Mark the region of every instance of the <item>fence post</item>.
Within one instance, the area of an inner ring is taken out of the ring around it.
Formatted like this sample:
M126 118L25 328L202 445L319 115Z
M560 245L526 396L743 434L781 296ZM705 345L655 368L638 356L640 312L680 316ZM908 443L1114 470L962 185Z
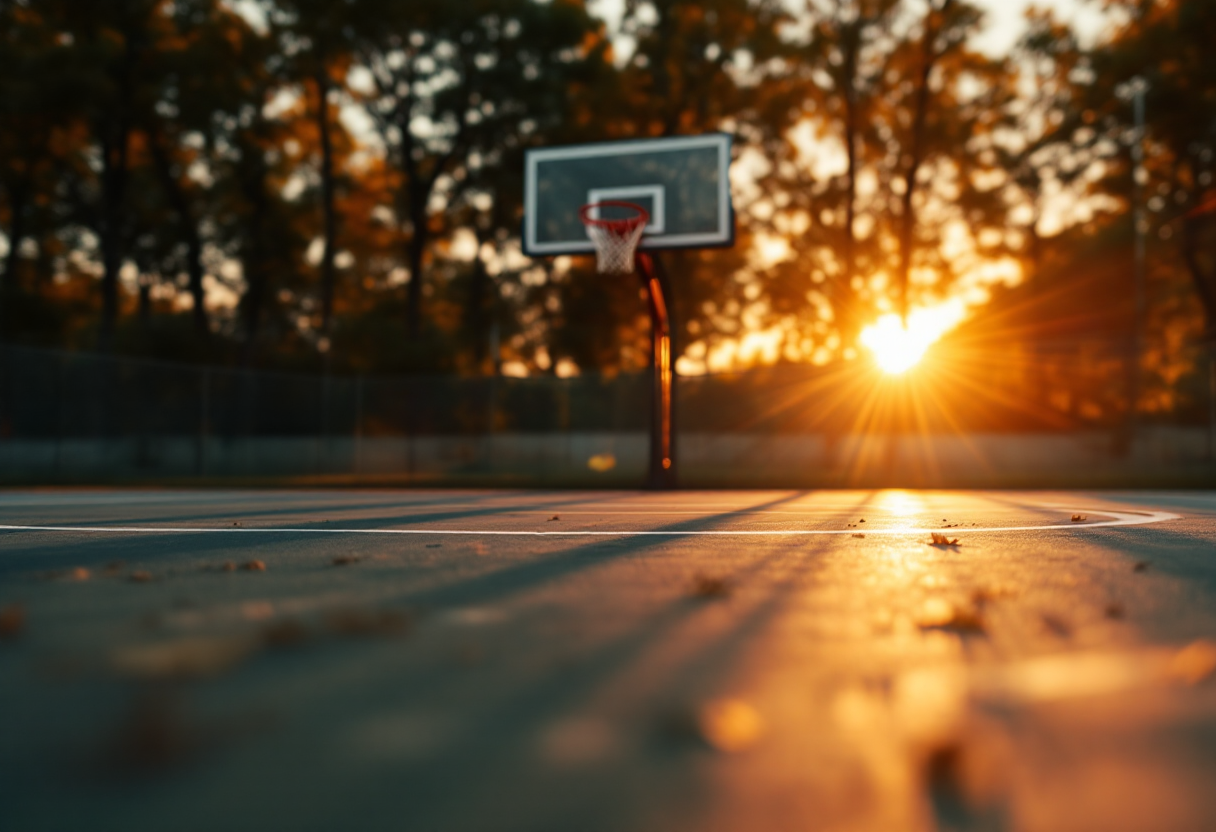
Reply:
M497 410L497 384L498 374L496 370L488 379L488 400L487 413L488 419L486 453L486 469L488 473L493 474L495 457L494 448L494 438L496 426Z
M206 471L205 463L208 428L209 396L209 378L210 372L209 368L204 367L200 374L200 404L196 453L196 476L204 477Z
M361 455L364 389L364 375L358 375L355 381L355 411L353 441L353 456L352 473L359 474L361 467Z
M54 474L58 477L61 473L63 435L64 431L63 416L64 412L65 374L65 355L56 353L55 360L56 371L55 376L55 433Z
M1208 344L1209 393L1208 400L1208 443L1207 454L1209 462L1216 462L1216 340Z

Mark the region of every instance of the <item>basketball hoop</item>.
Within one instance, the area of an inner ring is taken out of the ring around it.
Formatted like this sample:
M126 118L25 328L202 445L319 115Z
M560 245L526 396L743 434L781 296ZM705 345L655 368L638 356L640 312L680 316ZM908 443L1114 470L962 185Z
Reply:
M582 206L580 216L595 247L597 255L597 270L601 273L625 274L634 271L634 255L646 227L650 221L650 215L642 206L633 203L620 201L603 201ZM605 207L623 209L634 212L632 216L612 219L604 219L594 215Z

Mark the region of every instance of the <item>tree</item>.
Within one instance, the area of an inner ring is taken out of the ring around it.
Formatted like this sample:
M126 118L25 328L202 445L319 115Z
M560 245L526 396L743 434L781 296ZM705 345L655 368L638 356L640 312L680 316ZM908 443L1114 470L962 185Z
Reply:
M323 337L328 338L332 318L337 272L338 237L340 221L337 211L338 176L335 155L335 132L341 129L333 117L331 99L341 91L353 48L352 0L278 0L269 6L283 53L291 63L288 71L303 82L315 121L319 157L317 167L320 179L321 233L320 281L321 331Z
M1216 69L1211 58L1211 44L1216 36L1216 6L1203 0L1170 0L1149 4L1127 0L1113 0L1110 4L1124 13L1125 22L1108 42L1096 48L1093 58L1097 81L1093 86L1093 105L1105 104L1107 136L1115 138L1115 147L1125 146L1129 114L1125 104L1116 113L1109 109L1121 103L1115 87L1138 74L1148 83L1146 107L1150 115L1145 140L1149 180L1145 190L1151 197L1150 205L1160 215L1159 236L1174 242L1174 250L1199 302L1208 339L1216 338L1216 214L1208 208L1216 193ZM1109 180L1111 191L1125 193L1131 176L1122 155L1122 178Z
M423 287L432 241L450 230L446 221L477 194L482 202L496 189L494 171L520 162L520 149L561 121L570 84L584 62L596 60L592 21L580 6L566 1L543 4L530 0L454 0L450 3L401 5L386 21L382 4L368 3L360 41L359 57L371 76L371 88L363 99L397 175L395 213L404 233L405 264L408 272L406 319L407 339L416 346L421 332ZM482 210L472 213L511 222L510 212Z

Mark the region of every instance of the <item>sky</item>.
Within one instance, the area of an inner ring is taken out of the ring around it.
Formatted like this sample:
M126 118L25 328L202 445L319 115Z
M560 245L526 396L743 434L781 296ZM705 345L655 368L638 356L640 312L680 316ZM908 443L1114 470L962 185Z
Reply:
M1024 28L1022 22L1025 10L1032 5L1055 9L1064 20L1074 23L1077 31L1086 44L1102 31L1103 15L1097 7L1097 0L971 0L989 13L986 30L978 41L978 46L992 55L1007 54ZM625 0L589 0L588 6L591 11L606 20L611 28L615 28L621 16Z

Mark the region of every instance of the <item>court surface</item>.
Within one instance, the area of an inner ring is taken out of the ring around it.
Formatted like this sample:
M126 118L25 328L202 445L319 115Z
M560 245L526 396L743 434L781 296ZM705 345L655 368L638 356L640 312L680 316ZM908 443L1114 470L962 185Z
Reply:
M241 830L1198 830L1216 824L1216 494L860 491L700 492L46 490L0 492L0 829Z

